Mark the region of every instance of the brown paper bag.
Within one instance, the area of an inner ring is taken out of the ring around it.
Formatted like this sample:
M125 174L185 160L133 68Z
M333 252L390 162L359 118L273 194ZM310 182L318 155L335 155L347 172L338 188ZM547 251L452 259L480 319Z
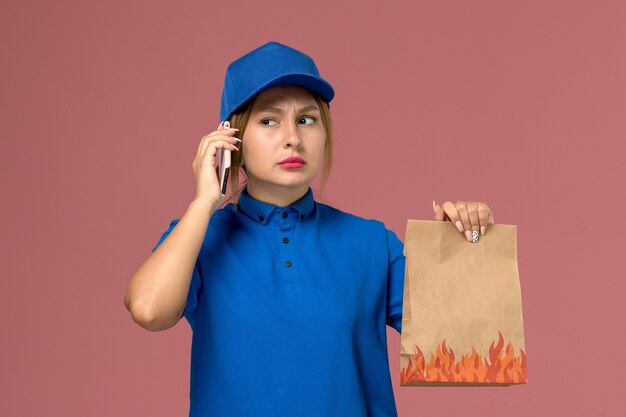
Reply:
M441 221L408 220L404 250L406 258L401 336L401 386L480 386L522 384L527 382L521 295L517 259L516 225L488 224L486 234L475 243L469 242L453 223Z

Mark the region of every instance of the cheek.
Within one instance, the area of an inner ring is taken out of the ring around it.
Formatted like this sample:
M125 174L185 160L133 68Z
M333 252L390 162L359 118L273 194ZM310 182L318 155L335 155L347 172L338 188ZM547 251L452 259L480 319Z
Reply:
M269 151L266 146L264 146L257 140L251 139L247 139L242 142L244 154L244 159L247 165L251 165L258 166L262 165L264 161L269 161Z
M315 147L318 155L320 155L320 158L323 158L325 150L326 140L324 135L323 137L316 142Z

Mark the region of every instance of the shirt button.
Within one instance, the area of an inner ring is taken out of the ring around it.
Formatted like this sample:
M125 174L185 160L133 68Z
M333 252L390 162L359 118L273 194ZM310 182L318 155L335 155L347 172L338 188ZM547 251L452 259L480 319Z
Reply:
M259 221L263 222L264 220L264 216L260 215L262 216L259 216Z
M286 267L290 267L292 266L292 262L290 261L286 261L285 264Z
M283 241L285 244L289 243L289 239L288 237L284 237L283 240Z
M288 213L287 212L283 212L282 214L282 218L285 219L288 217Z

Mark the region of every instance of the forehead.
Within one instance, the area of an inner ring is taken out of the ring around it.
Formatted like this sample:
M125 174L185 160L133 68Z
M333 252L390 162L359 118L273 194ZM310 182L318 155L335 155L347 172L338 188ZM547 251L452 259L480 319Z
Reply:
M279 105L283 104L286 105L294 103L303 104L316 104L314 97L308 89L298 86L279 86L275 87L272 87L260 93L257 97L255 101L254 107L272 105Z

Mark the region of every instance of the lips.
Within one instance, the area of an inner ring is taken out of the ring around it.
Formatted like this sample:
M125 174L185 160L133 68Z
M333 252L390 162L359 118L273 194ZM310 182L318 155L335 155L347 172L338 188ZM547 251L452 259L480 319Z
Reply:
M292 156L285 159L278 163L278 164L281 168L290 170L294 169L298 169L304 167L305 163L305 161L301 158L296 156Z
M298 157L289 157L279 162L280 165L285 164L289 164L291 163L304 165L306 163L305 162L302 158Z

